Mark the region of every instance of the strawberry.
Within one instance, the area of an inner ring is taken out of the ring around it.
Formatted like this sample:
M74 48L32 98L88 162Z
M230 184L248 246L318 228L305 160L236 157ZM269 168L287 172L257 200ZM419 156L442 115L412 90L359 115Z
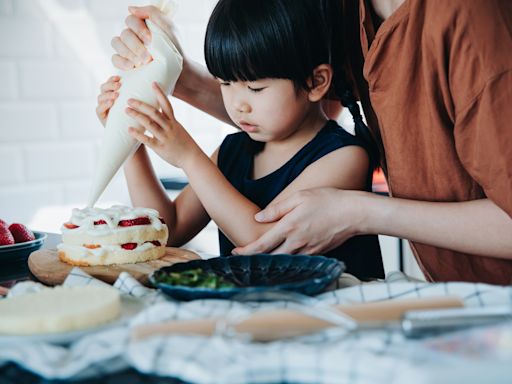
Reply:
M26 227L25 225L17 223L13 223L8 228L14 238L16 243L21 243L29 241L35 240L35 236L33 232Z
M108 223L106 221L101 219L102 220L94 221L94 225L104 225Z
M0 227L3 227L8 228L8 225L4 220L0 219Z
M126 243L121 245L122 248L128 250L132 250L136 248L137 247L137 243Z
M63 224L65 228L70 229L75 229L80 227L76 225L69 222L67 223L65 223Z
M145 217L139 217L139 218L123 220L119 221L119 226L124 227L134 226L141 225L147 225L151 223L149 218Z
M15 244L15 240L12 234L7 227L1 226L0 227L0 245L10 245Z

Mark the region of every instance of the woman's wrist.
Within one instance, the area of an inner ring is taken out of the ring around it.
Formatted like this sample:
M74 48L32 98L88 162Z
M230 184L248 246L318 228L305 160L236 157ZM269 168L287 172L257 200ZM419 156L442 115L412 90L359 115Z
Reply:
M183 65L182 70L175 87L173 94L173 96L183 101L187 102L195 98L195 93L197 90L196 86L198 82L198 79L201 75L198 64L190 60L185 56L183 58Z
M389 219L391 216L392 207L390 204L390 198L370 192L354 191L353 202L353 206L356 211L355 213L354 228L355 232L360 235L365 234L382 234L386 231L386 227L390 224Z

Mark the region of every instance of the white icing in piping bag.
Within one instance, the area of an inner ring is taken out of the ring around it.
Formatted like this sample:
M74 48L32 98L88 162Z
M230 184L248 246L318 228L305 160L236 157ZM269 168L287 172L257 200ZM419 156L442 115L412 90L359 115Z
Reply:
M138 123L126 114L127 100L133 98L157 107L157 101L155 93L152 87L152 82L158 82L167 94L172 94L175 85L183 67L183 58L170 38L157 26L149 20L145 21L151 32L151 44L147 47L153 59L150 63L134 69L120 72L121 85L118 98L109 112L104 133L102 145L96 167L89 195L88 206L93 207L107 186L126 160L135 152L140 144L127 133L130 126L141 127ZM175 1L157 1L157 7L165 13L173 12L175 7Z

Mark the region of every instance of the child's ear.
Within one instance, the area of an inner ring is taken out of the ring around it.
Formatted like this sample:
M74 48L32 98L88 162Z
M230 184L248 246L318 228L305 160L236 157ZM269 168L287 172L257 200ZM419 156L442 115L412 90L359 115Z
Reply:
M320 64L313 70L313 74L308 82L310 87L308 94L309 101L314 102L320 101L325 95L329 90L331 85L333 73L332 67L328 64Z

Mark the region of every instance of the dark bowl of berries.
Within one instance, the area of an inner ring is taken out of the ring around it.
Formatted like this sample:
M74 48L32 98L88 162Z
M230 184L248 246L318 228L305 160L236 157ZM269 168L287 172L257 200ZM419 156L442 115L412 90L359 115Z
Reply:
M0 219L0 261L2 264L7 263L16 263L26 261L31 253L41 248L47 236L46 234L42 232L32 231L22 224L18 223L13 223L9 225L4 221Z

